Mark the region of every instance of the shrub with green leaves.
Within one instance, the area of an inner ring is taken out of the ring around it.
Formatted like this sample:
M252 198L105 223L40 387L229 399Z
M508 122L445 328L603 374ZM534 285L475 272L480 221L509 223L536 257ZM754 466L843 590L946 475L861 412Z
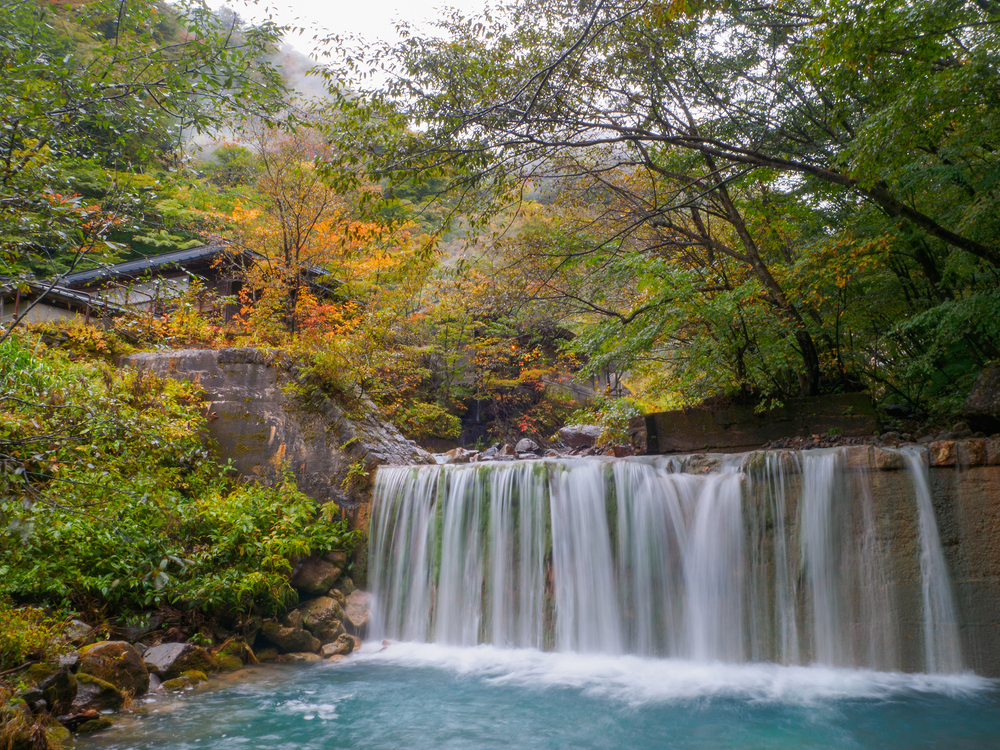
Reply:
M36 343L11 339L0 345L0 543L0 596L121 616L166 604L206 613L273 612L295 602L295 594L287 582L292 560L316 552L351 549L356 539L333 505L320 507L288 481L276 488L233 482L226 468L211 459L203 441L204 412L196 385L126 370L118 371L103 362L71 360Z
M602 432L597 444L604 446L617 445L626 445L630 443L628 428L629 421L634 417L642 414L642 410L629 398L614 398L606 396L599 396L586 407L575 412L570 421L576 423L600 425Z

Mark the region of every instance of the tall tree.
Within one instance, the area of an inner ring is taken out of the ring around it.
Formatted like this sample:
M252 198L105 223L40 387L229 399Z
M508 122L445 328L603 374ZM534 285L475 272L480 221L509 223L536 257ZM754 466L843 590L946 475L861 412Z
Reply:
M0 274L20 278L72 270L87 253L99 258L117 249L111 239L112 229L138 217L144 180L133 176L170 157L184 133L211 131L236 113L273 117L282 112L284 87L276 71L264 61L283 30L271 22L250 28L241 27L233 15L224 20L198 0L169 5L153 0L101 0L83 5L16 0L0 0L0 139ZM67 171L72 162L101 172L109 187L103 201L85 201Z

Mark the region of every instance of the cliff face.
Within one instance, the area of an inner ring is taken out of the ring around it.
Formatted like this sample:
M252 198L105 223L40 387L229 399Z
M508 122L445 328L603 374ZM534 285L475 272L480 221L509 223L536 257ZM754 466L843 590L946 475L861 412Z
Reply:
M380 422L371 403L362 403L348 415L345 409L322 395L302 396L296 366L261 350L240 348L216 350L189 350L142 353L126 357L122 364L163 377L193 380L204 389L205 406L209 419L209 437L216 442L219 458L230 461L242 476L276 480L286 468L293 473L300 490L321 502L334 502L350 515L354 524L364 529L367 525L371 480L376 466L433 463L432 456L404 437L393 425Z

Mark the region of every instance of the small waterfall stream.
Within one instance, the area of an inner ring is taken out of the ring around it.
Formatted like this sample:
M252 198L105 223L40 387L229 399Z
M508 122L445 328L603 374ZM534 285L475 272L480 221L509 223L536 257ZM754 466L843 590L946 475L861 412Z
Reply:
M924 456L914 448L901 451L914 490L912 514L918 545L919 586L923 664L903 664L902 640L915 637L900 614L898 570L906 567L885 529L867 470L847 466L847 453L836 449L704 458L686 473L679 458L589 459L381 468L377 475L370 538L369 581L373 596L371 636L469 647L480 643L547 650L682 658L702 662L767 662L951 673L962 669L955 608L931 501Z

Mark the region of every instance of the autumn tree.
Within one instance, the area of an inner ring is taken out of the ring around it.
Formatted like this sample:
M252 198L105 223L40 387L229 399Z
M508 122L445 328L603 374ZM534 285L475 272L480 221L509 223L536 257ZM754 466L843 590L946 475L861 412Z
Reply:
M959 323L957 299L970 294L983 306L995 305L996 268L1000 261L997 214L996 8L990 3L887 0L874 5L844 2L761 4L630 0L577 3L536 1L509 5L481 17L445 16L433 36L409 28L403 42L345 55L341 78L383 66L386 78L355 77L360 90L368 79L388 81L341 102L341 112L355 112L330 125L345 129L380 177L452 176L452 185L481 224L516 207L529 190L567 183L593 200L591 214L576 226L589 245L564 256L560 270L588 255L594 269L631 266L643 286L642 270L669 267L674 275L658 296L600 309L599 295L575 301L620 330L660 318L661 329L675 331L677 289L695 289L703 307L720 311L701 334L703 342L731 331L736 370L766 352L771 375L790 368L802 393L859 385L918 401L956 377L953 362L963 362L962 379L1000 343L1000 330L968 325L955 345L941 346ZM756 390L790 391L763 370L746 381ZM619 248L634 254L628 264L617 263Z
M232 116L277 117L283 108L284 84L266 58L283 31L270 21L253 27L242 26L232 14L225 19L197 0L168 5L154 0L101 0L87 4L1 0L0 11L0 157L0 274L25 282L36 276L53 276L74 270L85 258L103 261L122 249L115 234L141 223L151 180L142 173L152 166L168 166L185 134L213 131ZM100 198L83 196L87 185L100 184Z

